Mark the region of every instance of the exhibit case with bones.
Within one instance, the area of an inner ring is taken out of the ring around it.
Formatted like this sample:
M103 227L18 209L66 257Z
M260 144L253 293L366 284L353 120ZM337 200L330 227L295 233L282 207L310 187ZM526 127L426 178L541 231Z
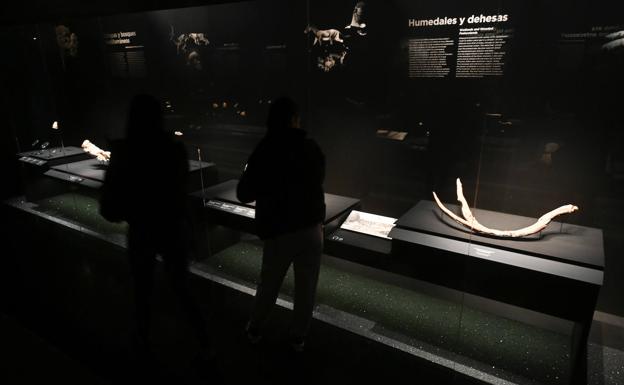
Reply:
M609 1L540 1L534 2L486 0L477 3L452 1L263 0L80 18L5 28L1 32L11 46L14 82L7 82L7 90L23 97L6 100L12 110L10 139L15 169L20 173L19 193L5 201L15 221L34 217L125 248L126 223L109 223L99 214L101 190L118 141L125 138L129 103L135 94L149 94L160 100L164 135L184 147L189 164L188 213L193 222L188 231L194 252L191 270L197 275L246 294L254 291L259 278L262 253L253 203L239 202L235 190L252 152L265 136L267 114L276 98L286 95L298 102L302 129L318 144L325 157L324 193L325 197L324 245L315 322L324 322L470 378L490 383L545 384L624 383L616 362L624 362L624 348L604 334L624 316L622 302L624 265L618 258L624 251L624 116L620 109L624 70L624 18ZM142 155L140 173L149 170L154 179L141 193L147 196L166 183L153 168L164 155L150 149L150 130L135 142ZM292 305L295 285L289 272L280 296L284 308Z

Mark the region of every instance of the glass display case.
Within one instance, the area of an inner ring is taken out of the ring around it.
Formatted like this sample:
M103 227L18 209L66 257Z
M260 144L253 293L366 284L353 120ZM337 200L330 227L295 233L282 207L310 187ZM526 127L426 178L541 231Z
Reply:
M302 126L324 151L326 161L325 200L327 207L324 248L315 318L465 376L490 383L613 384L623 381L624 346L607 332L624 317L621 275L624 265L617 257L624 246L624 222L619 214L624 206L624 119L618 109L624 77L624 20L610 2L538 2L530 5L520 1L304 1L273 0L240 2L21 26L2 33L22 50L11 59L24 65L19 74L29 80L28 108L15 109L16 164L23 172L23 195L4 202L17 209L124 247L127 225L106 222L99 214L99 189L105 178L106 163L80 149L86 138L104 150L124 133L126 109L131 96L144 91L161 99L167 130L186 146L192 183L188 197L195 225L193 239L198 245L191 272L249 295L254 293L261 267L262 241L256 236L254 205L237 202L235 189L250 154L266 133L265 119L272 102L281 95L291 95L301 106ZM278 303L292 308L293 276L289 271Z

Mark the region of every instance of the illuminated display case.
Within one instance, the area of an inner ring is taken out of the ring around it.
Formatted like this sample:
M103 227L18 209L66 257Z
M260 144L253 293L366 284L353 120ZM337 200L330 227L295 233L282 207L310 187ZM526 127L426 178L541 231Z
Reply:
M2 34L23 49L11 59L24 65L20 76L30 78L32 106L18 118L26 122L15 133L19 166L25 170L24 197L11 200L11 207L64 220L96 234L113 234L121 246L126 225L109 225L98 214L97 192L107 167L78 149L86 138L103 148L122 135L129 98L141 90L161 99L168 129L187 147L194 184L188 198L200 223L194 238L201 246L192 267L213 279L253 288L258 280L262 245L255 235L254 206L238 202L233 191L251 152L265 134L265 116L274 98L288 94L300 102L303 128L318 142L326 157L325 193L328 206L323 263L319 287L319 318L369 338L472 377L495 381L550 384L581 383L604 374L599 349L615 348L614 357L624 357L624 347L606 337L598 342L589 333L602 327L605 317L624 317L622 264L624 188L624 121L619 106L624 74L624 20L609 2L537 2L530 5L520 1L302 1L273 0L240 2L12 27ZM579 207L524 236L513 238L476 231L458 201L456 179L461 178L467 208L486 229L514 230L530 226L550 210L567 204ZM65 148L77 156L55 165L36 156L42 140L61 146L59 133L49 130L52 121L59 121ZM331 318L322 308L354 316L376 325L369 328ZM436 204L433 192L446 207L469 224L459 224ZM292 277L288 274L282 298L292 300Z

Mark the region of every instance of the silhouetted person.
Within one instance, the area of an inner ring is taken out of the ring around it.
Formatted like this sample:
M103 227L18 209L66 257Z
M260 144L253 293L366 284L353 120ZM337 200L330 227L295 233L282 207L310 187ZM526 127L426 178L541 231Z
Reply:
M138 95L132 100L128 114L126 139L112 144L110 163L102 190L101 213L107 220L116 221L126 220L129 224L128 239L128 253L134 282L138 345L140 353L149 353L150 312L150 299L153 287L155 259L157 253L163 258L165 270L175 293L198 336L204 356L209 351L210 341L204 319L187 286L188 266L187 224L186 217L186 188L189 167L185 149L181 143L175 142L172 136L164 131L161 105L155 98L147 95Z
M322 225L325 215L324 191L322 186L325 172L324 156L316 142L306 136L306 132L300 129L300 119L296 103L288 98L280 98L273 103L269 112L266 135L251 155L237 188L238 199L242 202L256 201L256 222L258 234L264 241L261 275L251 316L246 330L251 342L258 342L261 338L262 329L276 300L284 277L291 263L294 265L295 280L294 317L290 333L292 347L297 351L303 350L305 340L311 321L320 266L320 261L323 245L323 232Z

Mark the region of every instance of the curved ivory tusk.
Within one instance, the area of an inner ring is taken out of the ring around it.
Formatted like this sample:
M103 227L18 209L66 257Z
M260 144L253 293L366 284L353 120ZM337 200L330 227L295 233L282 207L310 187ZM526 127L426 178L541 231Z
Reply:
M479 223L472 213L464 196L461 182L458 177L456 181L457 191L457 199L461 204L462 214L464 218L460 217L452 212L442 204L434 191L433 196L437 204L443 212L456 221L476 232L502 237L513 237L511 238L521 237L537 233L544 229L554 218L560 215L571 213L578 210L578 207L570 204L562 206L543 215L532 225L516 230L503 230L491 229Z

